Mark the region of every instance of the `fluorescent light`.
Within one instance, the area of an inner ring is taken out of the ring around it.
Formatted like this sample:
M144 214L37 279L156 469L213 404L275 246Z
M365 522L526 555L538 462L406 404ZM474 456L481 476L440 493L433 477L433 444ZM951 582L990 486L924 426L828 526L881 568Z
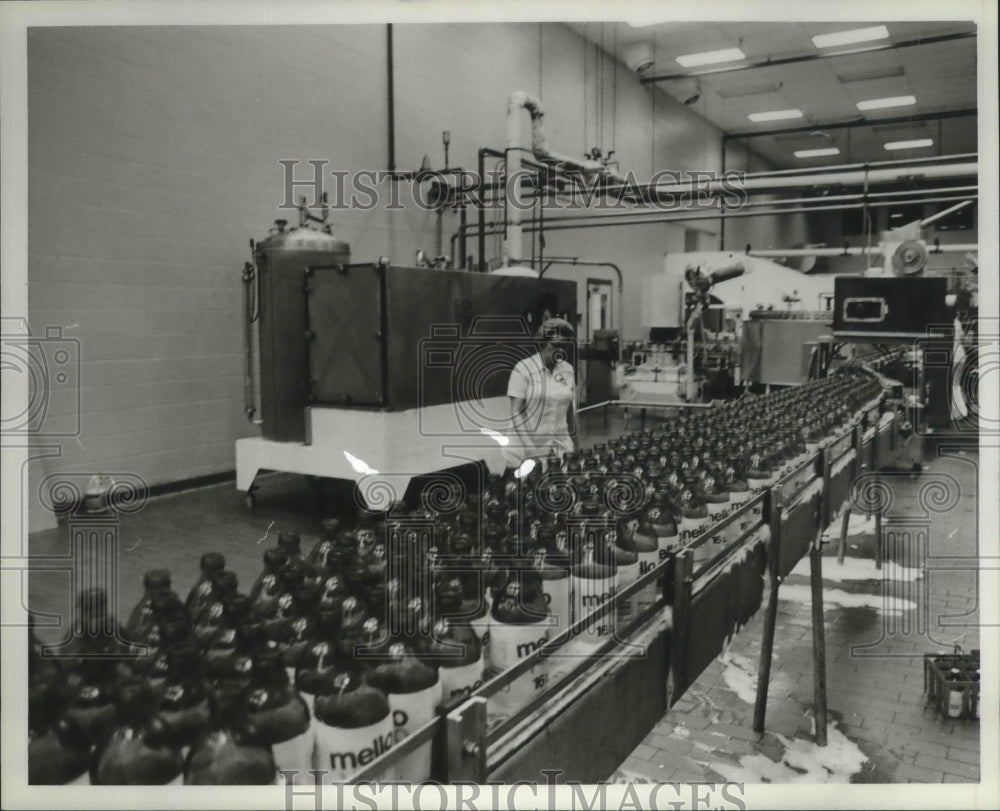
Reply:
M677 57L676 61L684 67L693 67L711 64L741 60L746 58L745 53L739 48L728 48L728 49L684 55Z
M933 140L929 138L918 139L890 142L884 144L885 150L898 150L915 149L929 147L933 145Z
M906 106L916 104L916 98L911 95L904 96L892 97L868 100L858 102L856 106L860 110L872 110L886 108Z
M748 119L754 122L761 122L801 118L803 115L802 111L798 109L788 109L784 110L777 110L762 112L752 113L748 115Z
M804 158L830 156L840 154L839 148L835 147L830 147L828 148L822 148L799 150L794 152L794 156L798 158Z
M815 46L819 48L833 47L888 38L889 34L885 25L812 36L812 40Z

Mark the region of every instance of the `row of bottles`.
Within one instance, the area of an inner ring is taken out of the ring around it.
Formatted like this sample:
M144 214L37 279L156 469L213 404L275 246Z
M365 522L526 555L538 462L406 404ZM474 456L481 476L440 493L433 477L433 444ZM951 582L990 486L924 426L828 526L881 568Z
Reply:
M73 639L59 659L45 657L33 636L31 670L31 782L262 784L280 781L284 770L309 783L313 767L341 780L363 767L446 708L537 650L578 619L593 612L806 457L822 439L848 424L860 406L879 394L878 383L865 374L852 371L802 387L684 414L660 430L629 434L531 472L522 480L491 475L482 493L451 492L414 510L401 503L384 512L360 511L353 521L324 520L321 535L305 552L298 532L280 532L276 546L263 552L263 568L245 591L221 554L205 552L199 578L181 599L167 570L146 572L143 596L120 628L99 589L79 594L77 611L88 634ZM654 583L617 607L489 699L491 713L513 713L577 660L613 635L659 597ZM430 743L398 763L392 778L419 781L430 777ZM736 526L712 540L724 544L742 530Z

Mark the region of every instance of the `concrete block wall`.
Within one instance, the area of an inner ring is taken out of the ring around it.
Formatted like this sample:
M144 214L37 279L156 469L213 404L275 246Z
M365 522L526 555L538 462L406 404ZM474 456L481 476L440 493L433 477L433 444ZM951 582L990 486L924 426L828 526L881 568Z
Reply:
M81 345L80 436L44 465L47 471L132 472L157 485L233 469L235 440L254 431L243 417L241 270L251 238L262 238L274 217L297 218L280 207L284 197L282 159L298 160L297 179L310 176L309 159L348 171L388 169L385 27L380 25L279 27L34 28L28 38L30 217L29 251L30 321L36 335L55 324ZM610 59L560 24L520 24L395 26L396 167L413 171L428 154L432 168L443 166L442 130L451 131L451 165L474 169L479 146L503 146L507 95L518 88L540 95L546 107L545 130L552 149L574 155L596 145L615 150L621 169L646 178L655 169L719 169L721 140L714 127ZM684 250L683 226L660 225L547 233L545 253L615 261L626 273L626 339L643 336L639 316L642 276L662 269L664 252ZM399 264L411 263L416 248L434 252L435 214L407 204L402 211L334 211L333 224L359 261L387 255ZM77 418L75 394L69 391L50 397L48 419L70 423ZM582 303L586 277L611 278L610 272L553 268L552 276L579 279ZM605 124L597 128L597 73L604 81ZM458 217L444 217L445 253ZM617 94L615 126L610 124L612 90ZM697 226L717 234L717 222ZM776 241L774 228L762 241Z

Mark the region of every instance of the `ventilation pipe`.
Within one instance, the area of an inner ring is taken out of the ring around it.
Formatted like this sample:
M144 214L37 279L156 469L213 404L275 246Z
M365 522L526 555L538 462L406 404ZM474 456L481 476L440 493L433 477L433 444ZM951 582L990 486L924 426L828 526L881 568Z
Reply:
M507 100L507 130L505 148L507 195L506 237L503 250L503 266L495 272L511 275L527 275L527 271L536 276L535 270L523 265L522 234L522 212L520 206L520 175L522 164L522 153L529 148L524 144L523 111L529 112L531 124L531 152L539 161L557 164L562 168L580 172L588 181L602 175L619 184L626 183L625 178L608 170L600 161L576 158L554 152L548 148L541 125L544 112L540 100L525 91L516 91Z
M531 271L531 275L538 275L534 270L523 265L520 195L519 190L521 178L522 152L527 148L523 141L523 110L530 114L533 123L543 115L540 102L534 96L519 90L509 97L507 107L507 130L505 147L507 219L506 224L506 236L503 248L503 267L495 271L507 275L528 275L525 271Z

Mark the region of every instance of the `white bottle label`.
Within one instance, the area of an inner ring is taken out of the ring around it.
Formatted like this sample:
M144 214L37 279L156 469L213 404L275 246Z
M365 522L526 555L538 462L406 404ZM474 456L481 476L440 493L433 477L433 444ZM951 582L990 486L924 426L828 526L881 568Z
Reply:
M166 785L175 786L180 785L184 785L183 773L177 775L174 779L165 784Z
M617 594L617 582L614 576L599 579L581 578L574 575L571 579L571 588L573 592L573 618L575 622L592 613ZM614 612L605 614L580 633L578 639L592 643L601 641L613 632L615 621Z
M278 770L292 770L298 772L292 779L293 784L313 784L313 779L309 771L312 767L315 744L315 732L311 725L303 733L283 742L272 744L272 753Z
M386 752L394 745L396 740L391 713L382 720L372 725L356 728L346 728L332 727L318 720L313 721L315 740L313 767L323 773L324 783L342 782Z
M440 678L433 686L417 692L404 694L389 693L389 700L397 743L431 720L441 699L442 688ZM399 761L392 770L392 775L390 779L413 783L419 783L429 779L431 764L431 742L427 742L416 751Z
M65 784L67 785L91 785L89 769L82 774L78 777Z
M707 518L693 518L683 517L678 528L680 536L680 541L681 545L685 545L700 535L702 530L707 523Z
M549 638L551 638L570 625L570 593L569 576L561 578L543 581L543 589L549 610Z
M636 611L640 613L655 602L657 590L656 583L654 582L645 587L636 594L635 601ZM648 552L639 552L638 559L639 576L644 576L654 569L658 564L660 560L660 550L656 550Z
M709 516L720 520L724 515L728 513L731 507L730 503L728 502L708 502L707 505Z
M548 639L549 626L544 623L521 625L506 624L492 618L490 632L490 664L494 669L505 670L544 646ZM489 712L508 715L523 706L528 700L545 687L548 679L548 662L542 659L527 672L489 697Z
M962 715L964 700L964 691L960 688L953 688L949 689L947 716L951 718L957 718Z
M640 564L638 558L634 564L620 565L617 570L616 584L618 593L636 581L640 572ZM636 595L629 599L620 601L616 611L616 620L619 627L624 627L635 615Z
M463 696L467 696L480 687L483 682L484 672L484 662L481 658L469 664L455 667L440 667L439 672L443 701L449 701Z

